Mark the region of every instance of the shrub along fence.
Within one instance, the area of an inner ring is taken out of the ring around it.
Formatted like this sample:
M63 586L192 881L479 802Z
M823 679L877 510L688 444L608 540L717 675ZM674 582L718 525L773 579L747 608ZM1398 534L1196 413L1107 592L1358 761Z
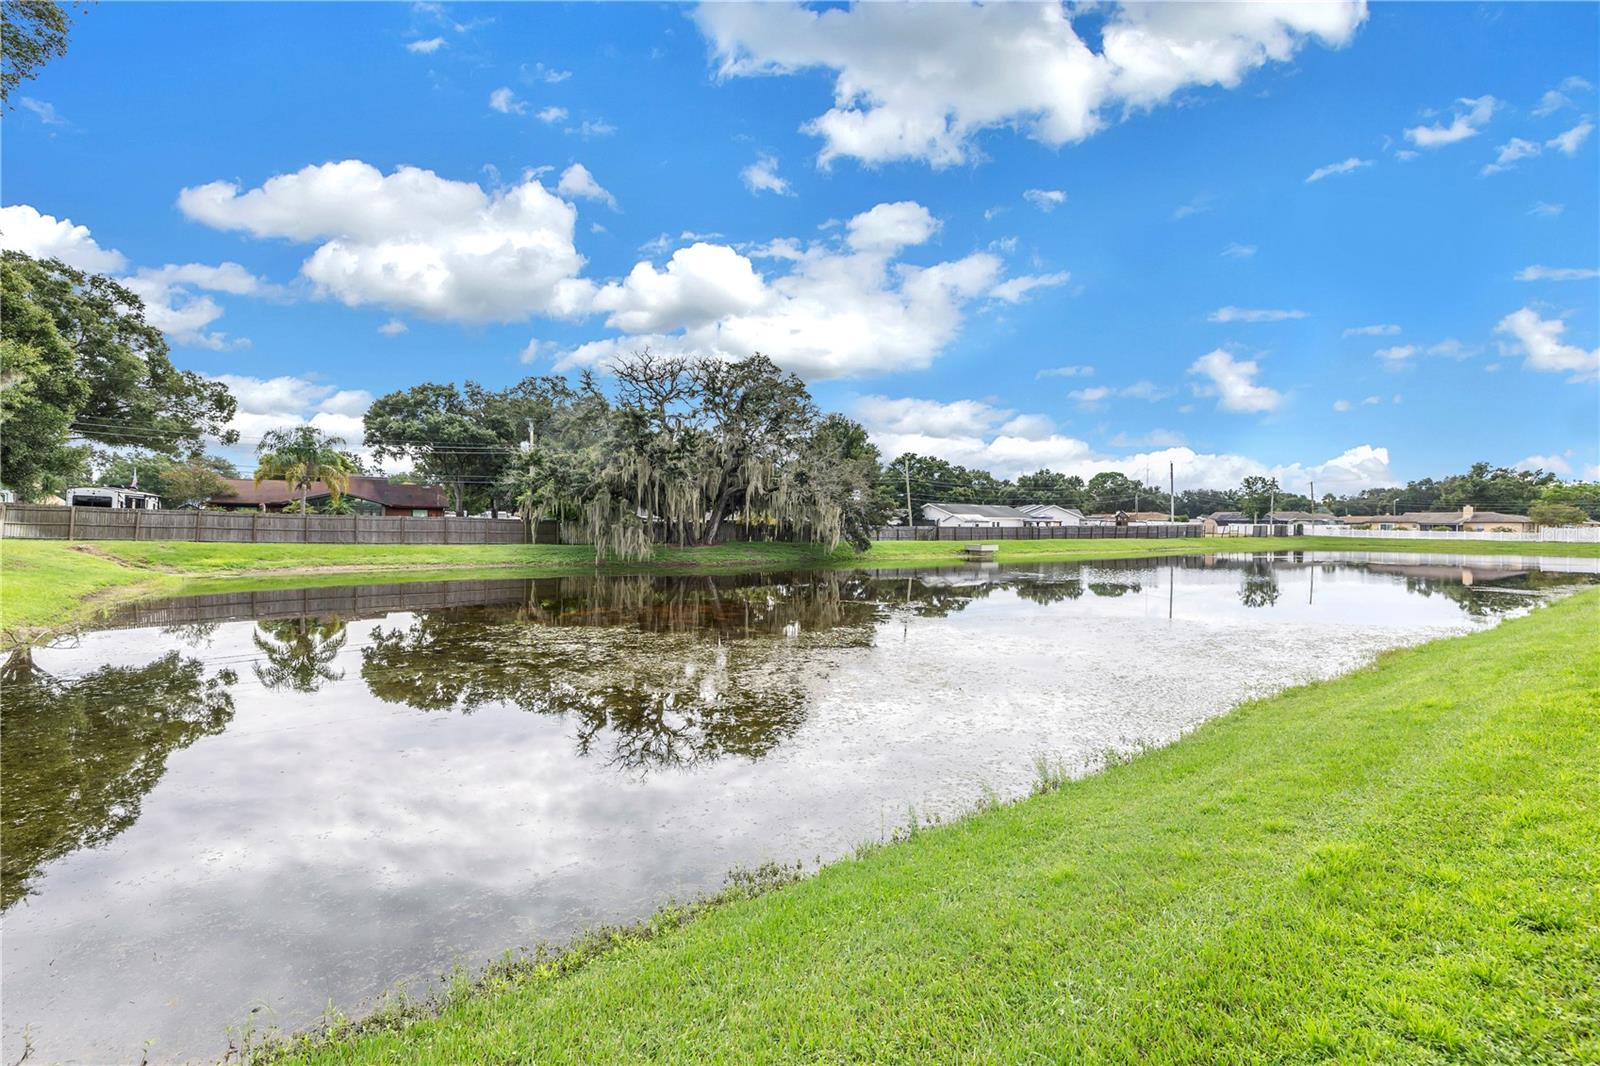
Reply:
M1157 539L1199 537L1204 531L1198 523L1151 523L1126 525L1092 524L1053 526L997 527L973 526L888 526L878 529L874 535L877 540L900 541L904 540L935 541L957 540L967 541L1033 540L1056 539Z
M286 543L396 545L470 545L530 543L530 524L511 519L389 517L365 515L291 515L257 512L186 510L150 511L52 505L0 504L0 536L17 539L179 541L218 543ZM557 523L540 523L538 542L557 543Z

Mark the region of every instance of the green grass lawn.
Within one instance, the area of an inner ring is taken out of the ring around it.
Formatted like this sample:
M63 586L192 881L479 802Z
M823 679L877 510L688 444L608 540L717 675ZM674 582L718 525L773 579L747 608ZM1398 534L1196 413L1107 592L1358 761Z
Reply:
M54 625L78 615L86 599L144 583L154 585L151 574L140 574L114 561L71 550L62 542L0 540L0 643L9 643L8 635L30 627Z
M17 635L86 620L113 599L186 590L194 579L249 580L233 589L267 587L270 574L312 576L324 584L331 573L356 583L359 572L388 573L391 581L436 578L495 568L513 568L530 575L593 569L593 554L587 546L540 545L428 546L261 544L213 544L176 541L138 542L76 542L7 540L0 549L0 631ZM1524 544L1330 538L1205 538L1164 540L1052 540L999 542L999 562L1016 563L1226 552L1317 550L1600 557L1600 544ZM864 553L793 544L737 543L705 548L658 548L653 563L607 566L612 572L682 572L834 566L903 567L959 564L964 541L896 542L876 542ZM210 583L206 591L223 591Z
M284 1059L308 1063L881 1062L1148 1062L1597 1063L1600 1048L1600 592L1586 592L1486 632L1386 654L1371 668L1243 706L1173 745L1030 799L911 836L766 895L713 907L683 926L629 939L563 974L523 968L451 997L438 1016L282 1051Z

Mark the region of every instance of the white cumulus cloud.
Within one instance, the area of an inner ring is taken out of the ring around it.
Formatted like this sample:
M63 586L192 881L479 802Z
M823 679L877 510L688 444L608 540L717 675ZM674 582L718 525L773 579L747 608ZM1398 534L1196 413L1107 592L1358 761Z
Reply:
M1496 332L1512 337L1512 349L1524 356L1526 367L1538 371L1572 373L1571 381L1592 380L1600 375L1600 348L1587 350L1564 341L1566 323L1560 319L1544 319L1533 309L1524 307L1504 317L1496 326Z
M1419 148L1432 149L1456 143L1477 135L1492 118L1500 104L1491 94L1476 98L1463 98L1458 101L1459 108L1455 112L1450 123L1417 126L1404 131L1407 139Z
M88 227L41 213L31 205L17 204L0 207L0 247L21 251L36 258L56 258L77 269L95 273L118 272L127 265L126 257L116 250L103 248L94 239Z
M1525 471L1546 471L1565 476L1571 474L1573 469L1569 461L1561 455L1540 455L1536 454L1528 456L1514 464L1513 469Z
M578 277L585 261L573 245L576 209L529 176L519 184L488 193L474 182L451 180L425 169L402 165L387 175L365 161L351 160L316 165L273 177L248 192L231 182L220 181L181 190L177 205L187 217L217 228L318 245L300 269L317 290L350 306L376 305L437 319L476 323L519 320L536 313L565 316L584 312L592 294L593 284Z
M1125 114L1158 106L1188 87L1234 88L1252 71L1270 62L1286 62L1310 39L1335 48L1349 42L1367 13L1363 2L1308 4L1145 4L1103 8L1097 52L1073 25L1077 12L1058 4L867 4L818 11L792 4L706 4L694 13L722 78L786 75L809 69L828 70L834 78L833 106L802 128L823 141L819 163L846 156L871 164L910 159L946 167L975 157L974 138L983 130L1009 126L1050 147L1081 141Z
M1307 312L1302 310L1284 309L1253 309L1230 306L1225 306L1212 311L1208 316L1208 320L1217 323L1255 323L1302 319L1307 317Z
M1586 118L1577 125L1546 142L1546 146L1569 156L1574 155L1584 142L1594 130L1594 123Z
M643 347L737 358L760 352L807 378L841 377L925 367L958 335L969 303L992 292L1003 281L1001 259L984 251L922 267L898 260L903 249L928 242L939 229L939 222L919 203L901 202L877 205L845 222L842 236L808 244L786 239L742 251L704 241L677 251L663 270L642 262L625 279L603 286L593 303L623 335L579 345L556 358L557 369L606 363L620 354ZM754 259L773 264L769 272L757 271Z
M1314 183L1334 175L1349 173L1356 170L1373 165L1373 160L1365 160L1355 157L1349 157L1341 162L1330 164L1316 169L1305 179L1305 183Z
M1008 279L993 287L989 293L991 297L1012 304L1019 303L1037 288L1061 286L1070 280L1070 272L1054 272L1043 274L1018 276Z
M778 159L771 154L763 153L756 160L741 171L741 180L752 193L769 192L785 196L795 195L789 182L778 174Z
M1537 143L1514 137L1498 148L1496 159L1492 162L1483 166L1480 171L1481 176L1487 176L1513 168L1517 161L1536 156L1540 153L1540 147Z
M1281 392L1255 382L1260 367L1254 360L1237 360L1228 351L1218 348L1200 357L1189 367L1189 373L1203 379L1193 387L1197 395L1217 397L1218 410L1240 413L1262 413L1274 411L1281 405L1283 398Z
M1600 271L1592 268L1558 268L1539 265L1530 265L1522 270L1516 275L1516 279L1522 281L1567 281L1586 280L1600 276Z
M1137 477L1144 469L1163 470L1172 462L1177 488L1235 488L1246 475L1276 476L1283 484L1302 484L1311 479L1341 493L1395 484L1387 448L1363 444L1317 463L1267 461L1236 454L1202 453L1181 445L1181 435L1157 429L1139 438L1157 450L1117 455L1102 453L1083 440L1060 433L1047 416L1023 413L974 400L940 401L867 395L859 400L851 412L861 421L885 456L894 457L907 452L936 456L967 467L987 470L1001 477L1014 477L1044 468L1087 479L1101 472L1118 471ZM1135 438L1120 432L1111 442L1120 448Z
M517 98L514 91L508 87L500 87L492 91L489 97L489 105L492 110L504 114L525 114L527 110L527 104Z
M1066 193L1058 189L1047 189L1031 188L1023 192L1023 198L1035 207L1044 212L1052 211L1066 201Z
M606 204L614 210L618 207L614 196L600 184L586 167L579 163L573 163L561 174L557 186L557 193L570 200L577 198L595 200Z
M218 350L242 346L249 342L208 328L225 313L223 307L207 293L262 296L280 292L235 262L214 265L195 263L138 268L127 274L128 258L117 250L104 248L96 241L88 227L41 213L28 204L0 207L0 247L21 251L36 258L57 258L68 265L92 273L111 273L143 302L145 320L164 333L172 344Z

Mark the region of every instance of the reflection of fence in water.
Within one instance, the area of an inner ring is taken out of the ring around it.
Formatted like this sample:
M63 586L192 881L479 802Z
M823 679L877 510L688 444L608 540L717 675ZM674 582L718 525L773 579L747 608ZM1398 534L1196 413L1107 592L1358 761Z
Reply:
M439 581L279 589L214 594L136 602L111 611L102 623L105 628L166 627L207 625L230 621L336 617L348 620L398 613L479 608L506 610L509 617L552 626L629 626L662 633L712 629L728 634L777 634L791 625L811 631L871 620L871 596L866 575L858 572L821 572L790 575L751 575L688 577L649 575L579 575L555 578Z
M690 577L666 577L654 575L580 576L537 582L526 613L531 621L560 626L634 626L652 632L680 632L712 630L731 635L779 634L793 629L815 631L872 619L874 610L863 573L822 571L772 575L757 574Z

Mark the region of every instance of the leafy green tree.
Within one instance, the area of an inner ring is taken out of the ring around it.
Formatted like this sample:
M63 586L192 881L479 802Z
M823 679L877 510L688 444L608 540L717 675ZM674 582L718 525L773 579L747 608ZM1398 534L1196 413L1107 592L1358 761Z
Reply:
M587 378L578 391L543 390L549 408L509 479L531 517L581 521L601 557L645 558L656 541L709 544L718 540L730 520L767 527L783 538L839 544L878 513L876 453L853 422L823 420L802 383L760 355L738 362L657 356L644 350L615 366L618 397L613 404Z
M1263 518L1274 507L1274 497L1282 494L1276 478L1257 475L1250 475L1242 480L1238 495L1240 510L1246 515L1254 519Z
M447 485L451 494L454 511L463 515L469 498L482 494L481 488L497 481L514 455L511 442L504 439L509 427L485 416L489 394L469 381L465 394L453 384L424 383L379 397L364 415L364 442L377 458L408 458L421 476Z
M1588 513L1581 508L1572 504L1539 500L1528 508L1528 517L1539 526L1564 526L1581 525L1590 519Z
M1086 485L1084 479L1075 475L1071 476L1045 469L1033 473L1020 476L1015 481L1015 504L1044 503L1080 509L1086 505Z
M862 425L840 414L831 414L823 418L809 434L794 463L784 466L777 494L781 497L778 513L804 512L810 524L820 527L837 524L844 540L861 551L870 546L874 530L884 522L885 511L875 491L880 472L879 453Z
M1188 489L1178 494L1176 504L1177 511L1192 517L1239 510L1239 500L1237 492L1232 490L1200 489Z
M1556 475L1542 470L1528 471L1491 466L1483 461L1472 465L1466 473L1444 479L1438 486L1437 505L1439 509L1454 510L1469 504L1480 510L1492 510L1514 513L1525 513L1546 487L1556 482Z
M237 467L225 457L210 455L193 457L180 461L169 456L141 451L108 455L94 483L102 485L131 486L136 475L139 489L160 494L164 507L173 508L200 504L226 490L225 478L239 478Z
M258 485L263 481L281 479L300 492L299 511L305 513L310 485L320 481L329 489L330 501L337 502L348 486L350 476L359 466L342 450L343 440L326 434L314 427L307 425L292 428L269 430L258 444L259 465L253 478Z
M709 509L702 537L705 543L717 542L723 522L736 511L755 510L760 497L776 484L779 465L803 448L821 417L802 381L760 354L740 361L698 360L689 365L688 419L683 427L694 446L693 463L703 477ZM631 385L626 364L619 373L626 396ZM812 517L818 518L826 504L818 501Z
M141 300L112 278L82 272L55 260L38 260L14 250L0 254L0 321L5 339L5 438L0 455L0 478L27 499L45 490L64 469L78 469L82 459L69 444L71 438L112 446L135 446L170 456L197 455L208 437L230 445L238 434L228 428L237 404L225 385L173 367L162 333L145 322Z
M1588 482L1556 482L1545 485L1540 492L1539 501L1545 503L1565 504L1581 508L1589 518L1600 518L1600 481Z
M1152 501L1164 500L1164 494L1156 495L1154 490L1119 472L1109 471L1094 475L1086 485L1087 505L1095 512L1113 512L1119 510L1133 511Z
M67 5L41 0L5 0L0 6L0 98L10 110L12 93L23 81L33 79L47 62L65 55L68 44L71 16Z
M3 297L0 301L0 413L0 478L23 499L32 499L48 491L62 488L67 477L82 467L83 452L66 446L74 417L89 397L89 383L77 373L77 357L71 345L62 335L52 315L33 295L33 280L21 262L8 257L0 262L0 273L3 277Z

